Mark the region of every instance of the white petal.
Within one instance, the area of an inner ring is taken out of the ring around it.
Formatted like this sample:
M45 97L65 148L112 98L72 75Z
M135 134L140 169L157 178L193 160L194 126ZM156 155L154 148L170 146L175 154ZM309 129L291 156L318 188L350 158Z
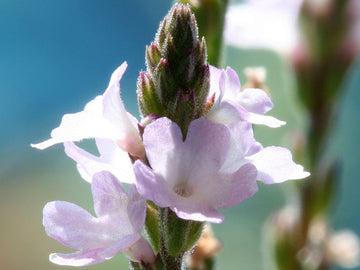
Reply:
M33 144L31 146L42 150L55 144L70 141L79 141L83 139L92 138L107 138L115 140L122 135L116 127L108 120L91 111L83 111L78 113L72 114L67 114L63 116L62 121L59 127L54 129L51 134L51 139L38 144Z
M218 104L214 105L206 115L206 118L216 123L223 124L228 124L232 122L248 119L249 115L249 114L245 109L240 106L229 100L224 100Z
M92 190L94 201L94 208L96 213L103 223L106 223L112 230L114 235L117 235L118 238L122 238L127 235L136 234L140 233L145 221L146 211L146 205L145 200L133 191L131 193L130 199L121 183L109 172L104 171L94 175L92 185ZM137 231L134 231L136 227Z
M260 114L253 113L249 112L246 120L251 123L254 124L260 124L265 125L269 127L274 128L280 127L286 124L286 122L284 121L279 120L274 117Z
M49 259L52 263L60 265L73 266L86 266L96 264L102 262L106 260L106 258L104 257L99 256L99 253L104 249L102 248L100 249L96 249L90 250L80 251L73 253L68 254L60 253L54 253L50 254Z
M137 129L133 124L133 118L129 120L129 117L122 100L120 96L120 81L127 67L127 63L125 62L113 72L109 85L103 96L103 114L104 118L108 119L112 124L118 128L121 135L117 138L117 142L125 151L129 152L138 157L142 157L144 155L144 151L139 133Z
M236 71L229 67L227 67L224 74L220 79L220 86L223 88L224 94L223 100L235 100L237 96L240 91L241 87L240 81Z
M237 100L241 106L245 108L247 111L259 114L263 114L267 112L273 108L273 104L270 98L265 91L264 91L260 89L248 88L241 91L238 93Z
M43 224L48 235L62 244L71 248L82 250L102 248L110 245L117 240L112 233L107 227L102 225L97 218L94 217L82 208L72 203L60 201L54 201L46 204L43 211Z
M266 184L280 183L289 180L297 179L301 179L309 176L311 173L304 171L303 167L293 162L291 153L288 149L280 147L271 146L265 148L261 151L247 158L254 164L258 171L258 179Z

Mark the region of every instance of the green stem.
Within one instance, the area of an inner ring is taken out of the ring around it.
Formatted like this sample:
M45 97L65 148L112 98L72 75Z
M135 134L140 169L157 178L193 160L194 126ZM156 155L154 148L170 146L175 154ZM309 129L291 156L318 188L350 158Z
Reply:
M164 267L165 270L181 270L182 268L183 253L179 254L177 257L173 257L169 254L165 244L164 238L162 237L161 239L160 254Z

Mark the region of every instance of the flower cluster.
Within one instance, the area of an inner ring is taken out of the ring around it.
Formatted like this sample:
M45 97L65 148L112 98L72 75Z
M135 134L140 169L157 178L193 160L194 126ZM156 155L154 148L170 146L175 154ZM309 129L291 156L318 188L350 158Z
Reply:
M75 161L82 178L91 183L97 219L76 205L59 201L48 203L44 209L44 226L48 235L63 244L79 251L71 254L51 254L50 259L53 263L76 266L94 264L111 258L121 251L133 262L151 265L155 262L156 257L151 247L141 234L145 221L147 204L174 213L182 221L222 223L225 218L218 210L235 206L258 191L257 180L270 184L307 177L309 173L304 171L302 166L295 164L288 149L274 146L264 147L254 139L252 124L261 124L271 127L280 127L286 123L264 114L274 107L267 94L261 89L247 89L240 91L240 82L236 72L229 67L223 70L207 65L204 61L204 43L193 42L194 55L190 55L190 64L197 62L202 78L196 78L196 68L188 77L188 82L182 82L179 97L166 96L166 78L161 76L177 66L171 66L165 58L158 59L156 66L148 75L141 73L140 82L146 77L152 80L160 77L160 91L150 95L158 101L148 106L144 88L139 99L148 114L143 115L142 121L138 122L135 117L126 111L120 96L120 80L127 66L126 62L114 71L104 94L89 102L81 112L65 115L59 127L53 130L49 140L32 146L41 150L58 143L64 144L66 154ZM100 156L95 156L77 146L75 142L94 137ZM172 12L173 17L167 20L180 25L188 25L181 22L181 12L192 22L193 18L185 6L175 6ZM167 34L167 41L162 40L161 31L157 41L162 46L171 46L163 53L168 59L172 59L172 37ZM171 250L170 254L182 254L192 246L190 241L179 252ZM163 29L180 32L164 20ZM150 113L156 104L161 104L160 114ZM189 37L196 37L194 27L189 27ZM131 184L128 194L121 183ZM200 90L188 88L192 84ZM152 48L158 53L154 48L160 45L153 43ZM191 117L183 116L195 112ZM169 118L165 111L171 111Z
M71 265L87 265L100 262L112 257L118 252L123 252L135 260L153 260L146 248L146 242L140 237L145 218L145 199L150 200L160 207L169 207L182 219L220 223L225 217L216 210L235 206L245 199L254 195L258 191L256 179L268 184L279 183L289 179L298 179L306 177L310 174L303 171L303 167L294 163L288 149L274 146L264 147L254 139L252 123L258 123L273 127L284 125L284 122L263 114L272 108L271 100L262 89L247 89L240 93L240 82L235 72L230 68L223 70L211 67L211 82L209 100L214 99L213 105L206 115L191 122L184 142L179 126L166 117L158 118L144 128L142 136L137 126L140 125L132 115L125 111L123 102L120 98L120 80L126 68L125 62L113 73L108 87L103 95L97 97L86 105L85 110L78 113L65 115L59 127L54 129L49 140L31 146L42 149L57 143L64 143L66 154L77 162L77 167L81 175L86 181L91 182L94 199L94 205L98 218L94 218L84 210L75 205L65 202L51 202L44 207L44 225L48 235L65 245L82 251L70 255L58 254L49 256L53 263ZM74 142L95 137L100 156L95 156L76 146ZM128 196L120 183L134 183ZM129 249L136 253L131 257Z

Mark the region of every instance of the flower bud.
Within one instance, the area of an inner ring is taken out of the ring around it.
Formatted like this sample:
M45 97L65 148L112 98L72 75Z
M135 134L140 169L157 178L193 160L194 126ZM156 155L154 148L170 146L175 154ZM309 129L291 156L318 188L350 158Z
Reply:
M189 7L181 4L175 4L160 25L154 41L146 50L146 57L147 71L140 73L138 81L138 96L141 113L145 116L152 113L156 113L160 116L165 116L169 118L180 126L185 138L189 124L193 120L202 116L204 112L206 100L209 89L209 78L210 74L207 62L206 44L204 39L198 40L198 30L196 20Z

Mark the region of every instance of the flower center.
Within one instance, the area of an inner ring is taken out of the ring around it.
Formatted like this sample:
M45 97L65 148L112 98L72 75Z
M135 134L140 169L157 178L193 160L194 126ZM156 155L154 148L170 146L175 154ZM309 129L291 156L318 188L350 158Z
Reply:
M191 196L192 195L192 191L189 189L185 183L180 183L176 185L175 185L173 189L175 193L182 197L185 197L186 198Z

